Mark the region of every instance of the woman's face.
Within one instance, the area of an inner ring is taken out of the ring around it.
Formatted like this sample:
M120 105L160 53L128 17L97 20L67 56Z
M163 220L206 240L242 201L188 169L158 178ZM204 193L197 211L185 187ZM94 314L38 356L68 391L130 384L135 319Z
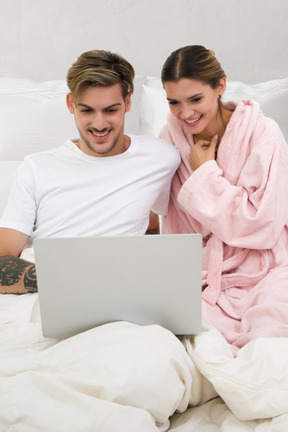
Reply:
M199 134L203 135L211 133L212 135L216 133L214 130L217 126L217 118L219 107L218 103L219 95L222 96L225 90L226 84L226 79L224 78L220 80L220 84L216 89L212 89L210 85L194 79L188 79L184 78L176 82L165 82L164 85L171 113L180 121L187 131L194 135Z

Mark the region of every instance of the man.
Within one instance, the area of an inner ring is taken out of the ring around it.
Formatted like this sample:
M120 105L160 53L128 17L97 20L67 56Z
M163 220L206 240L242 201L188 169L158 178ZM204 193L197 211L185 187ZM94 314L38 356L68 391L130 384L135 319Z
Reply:
M159 214L165 214L167 210L171 179L179 163L179 156L176 149L164 141L149 137L128 136L124 134L124 114L130 110L134 75L133 67L121 56L100 50L94 50L82 54L69 70L67 76L67 82L70 92L67 96L67 105L70 112L74 115L80 138L73 141L68 139L65 144L52 150L28 156L17 171L13 188L6 208L0 221L0 293L10 293L17 294L37 292L37 282L34 264L19 258L24 249L32 247L36 237L57 237L118 235L145 235L149 221L150 209Z

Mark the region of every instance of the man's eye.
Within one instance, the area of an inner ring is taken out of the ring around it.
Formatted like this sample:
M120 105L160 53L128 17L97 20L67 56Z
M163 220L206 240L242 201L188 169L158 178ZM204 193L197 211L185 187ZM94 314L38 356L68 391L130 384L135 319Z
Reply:
M81 109L80 112L85 113L89 113L93 111L89 109L88 109Z
M107 112L109 113L113 113L119 111L116 109L108 109Z
M178 102L176 101L169 101L169 105L174 105L174 106L178 104Z

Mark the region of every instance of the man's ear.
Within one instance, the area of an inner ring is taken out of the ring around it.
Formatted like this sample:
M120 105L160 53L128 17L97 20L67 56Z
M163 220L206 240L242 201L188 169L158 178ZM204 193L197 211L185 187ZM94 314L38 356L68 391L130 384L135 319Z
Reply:
M68 93L66 97L66 102L68 109L71 114L74 114L74 104L71 93Z
M129 112L131 108L131 94L130 92L127 96L126 94L125 101L125 112Z

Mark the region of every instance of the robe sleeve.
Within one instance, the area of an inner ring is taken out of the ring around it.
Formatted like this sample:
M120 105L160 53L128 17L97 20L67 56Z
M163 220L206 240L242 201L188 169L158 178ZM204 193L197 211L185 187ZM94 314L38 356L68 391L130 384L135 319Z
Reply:
M223 175L223 171L218 165L216 161L208 161L198 168L184 183L178 195L178 203L191 215L223 242L234 247L257 249L269 249L274 246L283 228L287 224L288 218L288 150L284 140L282 136L280 142L265 139L255 146L251 145L252 150L248 156L238 178L236 185L231 184Z

